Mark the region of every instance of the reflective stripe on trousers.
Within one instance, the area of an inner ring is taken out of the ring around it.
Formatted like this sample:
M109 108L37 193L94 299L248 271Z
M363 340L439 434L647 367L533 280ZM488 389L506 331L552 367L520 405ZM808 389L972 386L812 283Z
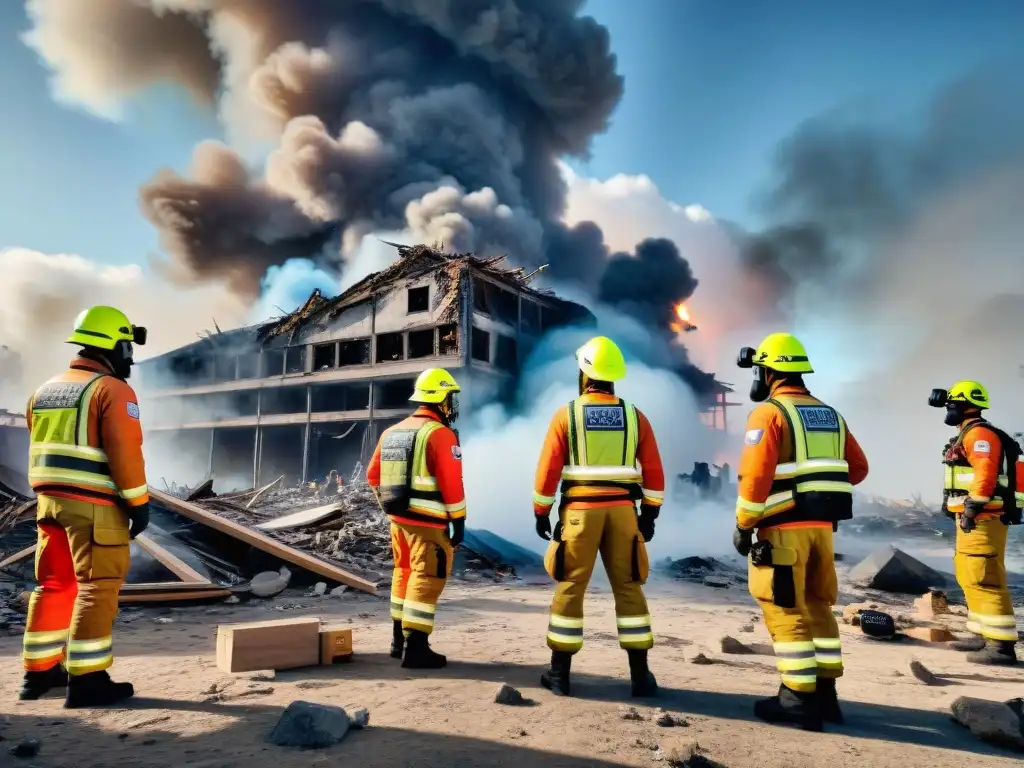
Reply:
M843 672L843 663L840 638L813 638L817 667L817 673L819 677L838 677Z
M1016 626L1016 620L1014 615L988 615L969 612L966 627L968 631L990 640L1016 642L1018 638L1018 632Z
M436 606L407 599L404 602L402 617L404 625L412 625L412 628L429 633L433 630L435 619Z
M390 615L393 620L402 620L404 612L404 599L392 595L390 602Z
M67 649L67 659L66 664L69 674L80 675L107 669L113 664L112 636L88 640L70 640Z
M816 689L817 669L818 664L815 643L811 641L799 641L795 642L777 642L773 644L778 669L784 685L791 690L799 692L812 692Z
M583 618L573 618L550 613L549 618L549 623L547 635L547 639L560 650L576 652L583 646L583 630L584 622Z
M49 669L64 660L66 647L69 635L69 629L35 632L25 632L23 642L23 658L26 670L33 671L41 671Z
M652 647L654 642L654 637L651 625L651 619L649 615L640 616L616 616L619 644L623 649L648 649Z

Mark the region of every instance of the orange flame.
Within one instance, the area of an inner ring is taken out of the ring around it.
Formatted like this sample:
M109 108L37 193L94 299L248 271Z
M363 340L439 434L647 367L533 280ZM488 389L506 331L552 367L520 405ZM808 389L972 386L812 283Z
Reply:
M676 314L679 320L686 324L692 324L691 316L688 309L684 303L680 303L675 306Z
M674 306L675 317L670 323L670 328L674 333L681 334L696 330L697 326L693 322L692 318L688 309L685 303L681 302Z

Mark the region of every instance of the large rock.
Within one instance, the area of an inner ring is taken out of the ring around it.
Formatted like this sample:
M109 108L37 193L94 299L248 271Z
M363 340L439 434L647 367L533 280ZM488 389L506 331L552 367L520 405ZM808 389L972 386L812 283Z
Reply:
M960 697L951 704L952 713L958 722L970 729L971 733L981 740L1024 752L1024 736L1021 719L1017 712L1006 703L996 702L967 697Z
M270 743L281 746L308 748L325 748L341 742L347 734L353 723L343 708L335 706L319 704L303 701L295 701L289 704L267 739Z
M282 592L288 585L290 581L291 573L286 567L282 567L279 572L268 571L259 573L251 579L249 588L252 593L260 597L272 597Z
M850 574L850 581L856 585L896 593L918 595L923 595L935 586L945 586L946 580L942 574L896 548L888 545L875 551L853 568Z

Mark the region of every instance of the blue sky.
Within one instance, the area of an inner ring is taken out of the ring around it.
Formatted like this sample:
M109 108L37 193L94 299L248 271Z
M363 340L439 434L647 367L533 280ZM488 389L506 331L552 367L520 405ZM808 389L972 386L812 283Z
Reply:
M1020 52L1024 17L1024 1L988 0L972 11L966 3L902 0L829 3L812 0L590 0L586 10L610 28L627 91L610 131L596 140L591 160L573 164L584 173L602 178L619 172L651 175L666 196L682 203L699 202L717 215L756 225L749 197L768 176L774 146L805 118L855 102L892 117L910 113L943 83L997 56ZM0 138L0 247L21 246L48 252L72 252L107 263L141 262L157 248L154 232L138 212L135 190L161 166L183 169L197 140L220 135L216 123L171 88L156 89L131 106L127 120L117 125L52 101L47 90L47 73L17 37L28 25L21 2L0 2L0 91L6 95Z

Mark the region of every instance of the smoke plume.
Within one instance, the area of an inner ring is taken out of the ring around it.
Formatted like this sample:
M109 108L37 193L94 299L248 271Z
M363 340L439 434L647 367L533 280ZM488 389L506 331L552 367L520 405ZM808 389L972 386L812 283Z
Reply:
M422 242L443 242L448 249L486 254L505 252L525 268L550 263L552 274L596 287L608 252L596 225L568 231L561 222L567 191L557 158L587 155L592 136L605 130L624 89L606 28L580 13L580 0L507 0L495 4L466 0L438 3L425 0L289 0L30 0L28 7L35 26L27 39L52 69L57 92L109 116L119 100L161 80L182 84L202 102L215 103L233 145L272 148L262 170L251 168L235 150L214 141L198 146L188 176L164 170L139 192L143 214L157 227L167 259L161 270L178 283L220 281L250 302L258 296L266 271L293 258L308 258L335 270L369 231L406 230ZM679 280L676 300L691 290L685 263L670 270ZM644 257L627 272L633 281L644 282L638 272L658 265Z

